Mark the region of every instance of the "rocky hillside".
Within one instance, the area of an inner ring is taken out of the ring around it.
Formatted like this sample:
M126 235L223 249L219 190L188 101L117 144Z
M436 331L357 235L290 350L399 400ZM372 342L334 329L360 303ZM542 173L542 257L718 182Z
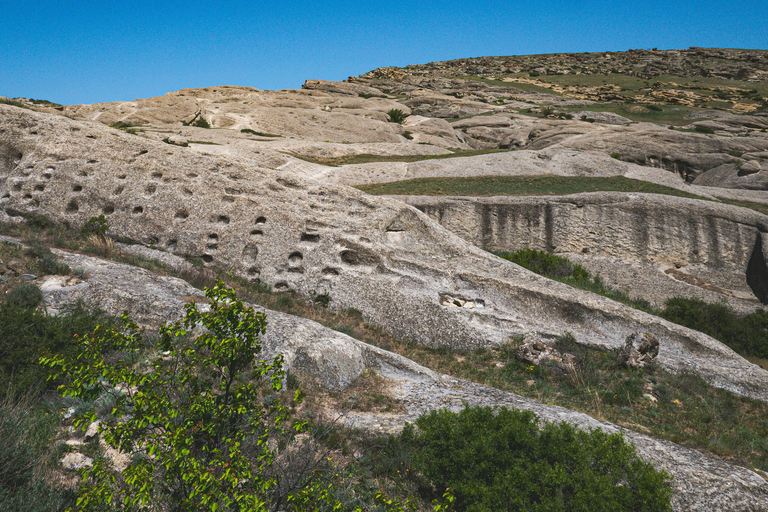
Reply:
M768 403L768 372L709 336L601 296L541 277L486 251L532 247L573 258L614 285L658 305L673 295L726 301L739 312L762 310L768 288L768 133L766 52L692 49L688 50L469 59L402 68L383 68L343 82L308 80L301 90L268 91L230 86L180 90L160 97L102 104L59 106L20 99L0 104L0 206L8 222L22 222L39 214L77 231L92 218L104 214L110 239L233 275L279 292L306 298L324 296L333 311L355 308L367 322L398 338L446 350L493 350L519 335L547 344L569 331L582 346L617 350L632 333L651 333L660 342L657 365L671 374L695 374L712 386ZM307 369L328 387L343 388L368 365L393 374L409 415L390 421L394 425L443 403L502 403L534 408L549 419L567 418L587 428L600 422L494 390L454 382L363 343L323 331L275 315L275 323L311 334L312 346L298 347L288 361L308 361ZM630 434L645 457L677 474L676 500L705 511L715 493L721 510L759 509L768 487L756 473L709 461L703 473L684 469L696 455L639 434ZM420 184L436 179L452 180L462 196L489 195L493 198L372 196L350 186L405 182L417 196ZM114 310L134 301L130 289L97 294ZM88 287L46 282L55 297L88 295ZM428 381L442 401L412 394ZM499 183L475 193L471 179L495 178ZM121 270L115 266L100 283L118 287ZM558 180L567 180L571 188L552 198ZM518 183L513 193L497 188L502 179ZM82 261L92 276L100 275L99 263ZM534 194L528 180L550 183ZM735 491L722 482L729 477L741 482ZM445 386L465 386L466 392L451 394ZM146 312L147 308L135 302L130 309Z

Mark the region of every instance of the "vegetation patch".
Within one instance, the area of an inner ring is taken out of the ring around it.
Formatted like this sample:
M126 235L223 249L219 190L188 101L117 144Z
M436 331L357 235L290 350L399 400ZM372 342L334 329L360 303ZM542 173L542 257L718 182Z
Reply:
M743 356L752 356L768 360L768 312L761 308L745 316L739 316L727 303L707 303L697 298L684 298L678 297L667 300L664 309L658 314L668 320L699 331L709 335L725 344Z
M512 253L498 252L494 254L551 279L557 280L578 288L594 292L630 306L662 317L670 321L702 332L720 341L744 357L756 358L764 360L768 359L768 312L759 309L745 316L740 316L727 303L708 303L697 298L674 297L667 300L663 309L657 310L647 300L627 296L624 292L606 286L599 275L593 276L581 266L564 257L532 249L522 249Z
M251 129L245 128L240 130L242 134L243 133L254 135L256 136L267 137L275 138L282 137L281 135L268 133L253 130Z
M198 287L214 285L218 276L236 289L239 297L272 309L314 320L328 327L343 330L358 339L400 354L437 371L582 412L652 436L673 441L747 467L768 471L768 405L712 386L692 375L672 375L658 369L618 369L615 364L616 352L583 348L566 335L557 342L558 351L575 354L577 371L566 374L550 366L532 367L516 360L516 345L522 340L514 339L500 347L470 351L454 351L444 348L430 348L390 336L380 328L367 323L358 310L331 311L321 304L301 299L292 293L275 293L268 286L210 268L198 267L182 272L175 271L156 261L130 255L113 246L104 256L168 275L181 277ZM336 489L334 495L349 498L349 503L359 503L364 490L370 503L381 488L402 497L419 490L411 480L376 475L358 465L340 464L335 470L347 487ZM26 226L10 224L1 227L4 233L38 240L70 250L93 250L94 239L42 222ZM342 436L348 453L357 449L364 453L362 460L382 458L367 451L381 444L359 432L347 432L336 429L336 436ZM73 329L83 332L91 332L90 327ZM73 338L71 334L62 338L67 342ZM373 407L378 407L375 400L369 400Z
M652 193L699 199L706 198L673 188L648 182L626 178L622 176L606 177L593 177L538 175L536 176L486 176L459 178L422 178L377 184L356 186L361 190L372 195L448 195L471 196L520 195L563 195L586 192L610 191Z
M599 294L630 306L653 314L655 311L649 302L641 298L630 297L622 291L609 287L604 283L599 275L593 277L586 269L564 257L558 256L542 251L525 248L512 253L506 252L494 252L497 256L517 264L546 277L563 282L572 286Z
M425 155L383 155L363 154L349 155L337 157L319 158L308 157L290 153L285 154L313 163L329 166L335 166L376 162L413 162L427 160L474 156L493 153L506 152L510 150L498 149L466 150L457 149L449 153L445 153Z
M418 429L408 426L386 446L382 458L400 457L403 463L396 471L417 482L422 492L431 498L437 497L432 489L452 488L458 510L479 511L669 511L672 493L666 473L639 459L633 446L627 443L620 434L609 435L598 429L586 432L566 423L541 425L533 412L489 407L467 407L456 414L443 409L422 416L415 422Z

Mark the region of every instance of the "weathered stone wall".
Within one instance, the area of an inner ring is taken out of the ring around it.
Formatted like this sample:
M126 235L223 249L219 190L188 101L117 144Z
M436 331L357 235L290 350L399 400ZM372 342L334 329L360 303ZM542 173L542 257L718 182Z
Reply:
M523 248L532 248L555 253L579 253L636 259L643 261L703 265L715 269L745 272L759 233L768 230L768 217L749 210L723 206L719 203L648 194L601 193L597 194L577 194L565 197L546 197L441 198L420 196L398 196L401 200L418 208L464 239L490 251L513 251Z

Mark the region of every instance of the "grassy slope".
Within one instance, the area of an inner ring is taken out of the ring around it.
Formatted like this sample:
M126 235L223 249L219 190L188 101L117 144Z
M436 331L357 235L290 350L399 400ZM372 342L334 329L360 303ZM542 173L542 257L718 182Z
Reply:
M423 178L378 184L357 186L361 190L372 195L453 195L476 196L511 195L561 195L585 192L610 191L653 193L700 199L706 198L669 187L623 177L576 177L568 176L540 175L538 176L487 176L460 178Z

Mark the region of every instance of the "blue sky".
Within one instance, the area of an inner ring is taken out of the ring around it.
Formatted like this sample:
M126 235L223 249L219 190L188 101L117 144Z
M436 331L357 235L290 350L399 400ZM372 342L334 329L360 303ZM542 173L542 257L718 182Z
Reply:
M768 5L765 0L713 1L641 1L595 0L590 2L557 0L527 1L438 1L392 2L338 1L334 2L154 1L90 2L61 0L28 2L0 0L0 96L46 99L66 104L124 100L155 96L183 88L222 85L243 85L266 89L299 88L306 78L339 80L383 66L398 66L474 56L567 52L610 51L657 47L661 49L701 46L768 49Z

